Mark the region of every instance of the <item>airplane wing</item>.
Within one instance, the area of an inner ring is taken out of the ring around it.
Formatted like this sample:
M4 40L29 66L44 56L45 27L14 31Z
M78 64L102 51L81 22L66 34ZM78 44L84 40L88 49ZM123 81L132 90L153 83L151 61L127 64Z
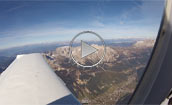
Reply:
M49 66L46 62L41 54L34 54L18 55L14 61L10 65L0 76L0 105L45 105L47 104L51 105L64 104L80 104L77 100L68 89L65 85L65 84L54 72Z

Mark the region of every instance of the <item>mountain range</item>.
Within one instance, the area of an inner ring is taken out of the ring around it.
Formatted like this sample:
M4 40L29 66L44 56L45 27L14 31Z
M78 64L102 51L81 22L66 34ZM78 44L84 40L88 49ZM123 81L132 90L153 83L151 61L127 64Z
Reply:
M109 42L106 48L107 52L103 61L98 66L90 68L85 68L81 67L76 64L70 59L69 52L69 46L65 46L56 48L56 50L47 52L48 53L43 53L44 56L49 65L54 69L56 74L66 83L66 85L75 96L79 99L81 103L86 103L92 105L99 104L110 105L116 103L120 103L120 102L123 98L127 96L131 96L141 76L148 61L154 44L154 40L141 40L135 41L135 40L124 46L123 45L127 42L123 42L121 45L115 46L113 40L111 45ZM92 55L81 62L84 64L90 64L95 61L97 61L98 56ZM81 48L77 45L74 49L74 55L79 56L80 56L79 49ZM98 44L93 44L91 45L100 49L100 51L104 47Z

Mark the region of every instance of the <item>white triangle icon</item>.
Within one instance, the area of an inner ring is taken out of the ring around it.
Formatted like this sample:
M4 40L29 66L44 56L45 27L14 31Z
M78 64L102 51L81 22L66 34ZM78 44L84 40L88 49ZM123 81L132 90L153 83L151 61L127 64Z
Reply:
M91 54L96 52L97 50L97 49L91 46L85 42L81 40L81 58L85 57Z

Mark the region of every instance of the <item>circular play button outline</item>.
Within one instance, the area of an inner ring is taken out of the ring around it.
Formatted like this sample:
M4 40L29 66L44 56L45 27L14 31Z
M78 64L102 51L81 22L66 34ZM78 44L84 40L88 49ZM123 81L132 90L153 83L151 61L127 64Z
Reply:
M70 56L74 62L78 65L82 67L92 67L96 66L104 59L106 52L106 48L105 43L102 37L96 33L92 31L84 31L79 33L75 36L74 36L70 43L69 51L71 52L69 52ZM102 43L103 44L104 50L103 55L102 55L100 60L96 63L92 65L88 66L89 65L84 65L77 62L77 59L76 61L72 54L72 47L74 46L72 46L75 39L79 36L83 34L87 34L85 33L89 33L94 35L98 37Z

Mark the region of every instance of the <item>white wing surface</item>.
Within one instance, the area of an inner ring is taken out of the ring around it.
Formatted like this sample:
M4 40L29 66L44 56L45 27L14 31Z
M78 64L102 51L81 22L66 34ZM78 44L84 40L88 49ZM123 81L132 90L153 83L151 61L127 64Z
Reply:
M24 55L18 55L16 58L8 68L1 74L0 79L0 105L45 105L53 102L57 102L57 104L59 104L57 100L63 99L64 97L73 95L71 93L67 88L64 83L54 72L45 61L41 54L28 54Z

